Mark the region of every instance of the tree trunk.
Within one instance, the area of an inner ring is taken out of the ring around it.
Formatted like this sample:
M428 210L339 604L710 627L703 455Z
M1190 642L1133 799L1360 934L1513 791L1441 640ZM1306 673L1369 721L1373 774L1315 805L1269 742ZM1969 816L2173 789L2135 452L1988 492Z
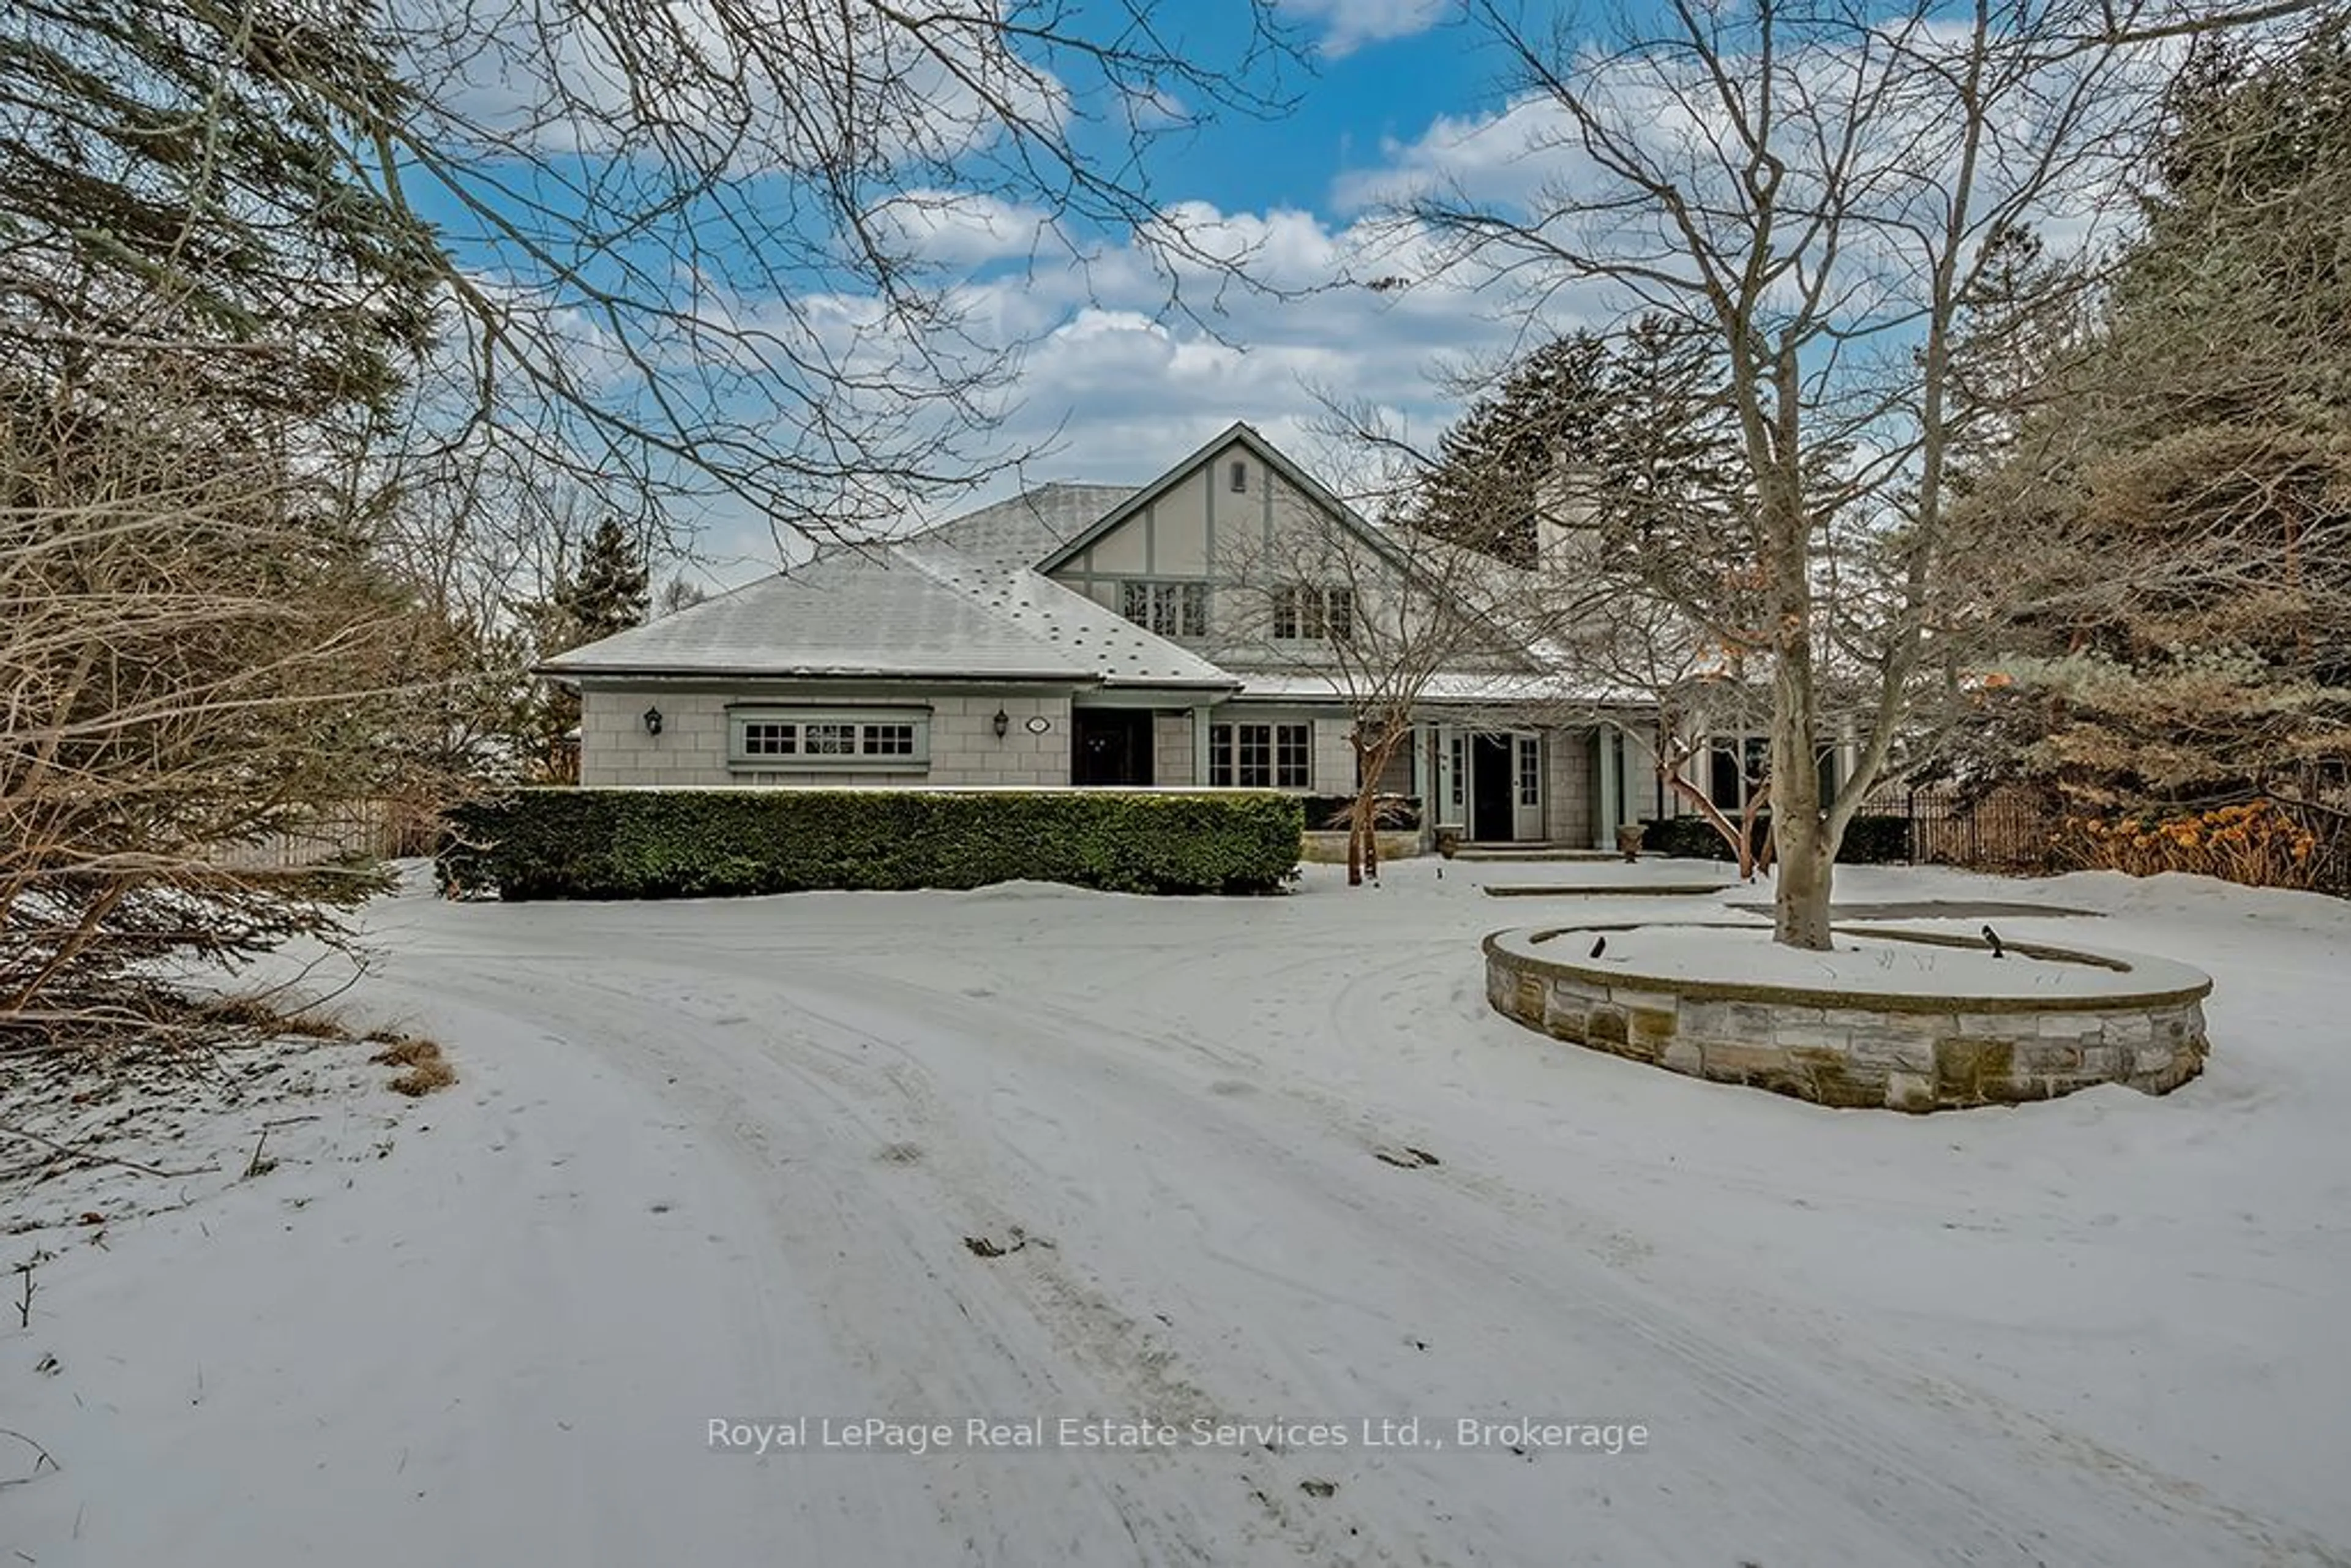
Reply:
M1780 862L1774 904L1774 939L1782 946L1825 952L1834 946L1831 917L1834 848L1819 822L1808 822L1790 831L1784 819L1774 822Z
M1348 883L1351 887L1362 885L1364 879L1366 842L1371 814L1369 799L1360 782L1349 816ZM1350 743L1355 756L1359 780L1364 777L1364 746L1362 736L1362 727L1360 721L1350 734Z
M1766 598L1771 625L1772 687L1769 779L1779 871L1774 904L1774 940L1797 948L1824 951L1831 947L1830 908L1834 862L1843 823L1824 809L1820 776L1821 700L1813 646L1814 618L1809 543L1813 519L1805 505L1798 423L1802 376L1796 348L1783 340L1771 356L1772 427L1769 438L1756 444Z

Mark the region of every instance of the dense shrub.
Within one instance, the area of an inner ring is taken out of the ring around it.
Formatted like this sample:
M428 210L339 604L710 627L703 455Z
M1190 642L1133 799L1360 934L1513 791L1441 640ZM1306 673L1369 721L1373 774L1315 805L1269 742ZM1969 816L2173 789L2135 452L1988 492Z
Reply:
M1837 857L1841 863L1869 864L1904 863L1913 859L1911 824L1907 817L1886 815L1859 815L1849 822Z
M1728 860L1734 858L1729 844L1704 820L1694 816L1643 820L1642 853L1674 858Z
M1886 815L1856 816L1849 824L1837 857L1840 864L1901 863L1911 859L1911 824L1906 817ZM1702 817L1686 817L1644 820L1643 852L1667 856L1726 861L1736 859L1729 844ZM1768 838L1770 816L1764 812L1757 842Z
M2092 869L2115 869L2138 876L2175 871L2210 875L2249 885L2298 889L2320 888L2325 860L2319 837L2278 803L2261 800L2195 814L2066 819L2060 831L2059 852L2069 862Z
M559 789L528 789L456 809L437 863L444 888L461 895L494 894L509 900L736 895L823 889L958 889L1023 878L1134 893L1259 893L1279 887L1299 862L1302 821L1297 799L1272 794L1165 795L1099 790L974 792L877 790Z

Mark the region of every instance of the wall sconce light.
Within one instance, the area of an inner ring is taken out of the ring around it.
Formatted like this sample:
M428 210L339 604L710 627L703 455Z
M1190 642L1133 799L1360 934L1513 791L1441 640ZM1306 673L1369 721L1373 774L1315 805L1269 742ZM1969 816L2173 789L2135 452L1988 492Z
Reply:
M664 722L663 715L657 706L650 706L643 716L643 727L649 736L657 737L662 733Z
M992 723L993 734L1000 740L1008 736L1010 722L1008 716L1003 708L999 708L993 716Z

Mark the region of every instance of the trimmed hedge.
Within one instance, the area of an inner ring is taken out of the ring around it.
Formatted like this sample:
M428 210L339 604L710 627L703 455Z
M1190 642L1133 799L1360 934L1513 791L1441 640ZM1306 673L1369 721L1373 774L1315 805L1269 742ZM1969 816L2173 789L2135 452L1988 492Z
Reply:
M1882 815L1857 816L1849 823L1837 857L1839 864L1881 864L1907 862L1911 857L1910 822L1907 817ZM1726 840L1701 817L1684 817L1644 820L1643 853L1729 862L1736 858ZM1763 812L1758 843L1769 835L1770 813Z
M504 899L627 899L758 894L812 890L966 889L1014 879L1044 880L1098 889L1149 894L1259 893L1280 888L1300 861L1302 819L1297 799L1274 794L1161 795L1102 790L972 792L755 789L724 790L556 788L525 790L454 809L437 865L443 886L459 896L494 893Z

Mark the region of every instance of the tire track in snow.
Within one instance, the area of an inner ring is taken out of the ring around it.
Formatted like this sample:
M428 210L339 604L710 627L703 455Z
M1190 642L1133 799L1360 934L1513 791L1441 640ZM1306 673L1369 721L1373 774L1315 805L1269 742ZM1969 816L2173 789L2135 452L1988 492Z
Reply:
M1749 1424L1708 1442L1711 1485L1683 1483L1698 1494L1730 1492L1761 1511L1756 1493L1783 1489L1789 1500L1771 1510L1792 1542L1818 1542L1823 1503L1851 1511L1854 1545L1882 1553L1874 1561L2124 1563L2162 1560L2173 1529L2202 1536L2215 1561L2325 1561L2310 1542L2213 1509L2093 1494L2064 1483L2015 1495L2040 1455L1971 1412L1958 1456L1855 1401L1814 1345L1771 1338L1752 1324L1700 1323L1588 1256L1542 1255L1512 1229L1528 1213L1494 1214L1492 1193L1457 1190L1463 1163L1395 1180L1422 1184L1400 1203L1394 1187L1344 1166L1361 1150L1354 1134L1327 1124L1337 1097L1301 1095L1310 1125L1286 1121L1288 1092L1256 1101L1208 1097L1199 1078L1233 1068L1236 1053L1176 1034L1127 1032L1061 1004L1017 1005L837 967L809 974L768 960L749 977L734 970L750 952L690 953L663 944L664 966L760 987L837 1039L800 1029L768 1036L758 1049L804 1086L821 1080L827 1113L812 1137L844 1121L866 1138L920 1127L940 1156L929 1176L958 1187L1005 1176L988 1160L960 1161L950 1150L989 1146L965 1092L1008 1074L1021 1093L1074 1101L1037 1124L1115 1121L1169 1169L1225 1160L1254 1172L1282 1222L1238 1211L1226 1192L1195 1199L1195 1229L1345 1230L1347 1249L1407 1252L1418 1269L1450 1281L1430 1296L1467 1322L1487 1318L1573 1332L1542 1350L1555 1376L1579 1376L1593 1352L1637 1363L1646 1383L1685 1385L1707 1409ZM723 1104L747 1089L721 1026L705 1022L702 1039L674 1041L661 1064L703 1074L702 1097ZM1215 1295L1099 1233L1088 1244L1123 1265L1126 1283L1184 1296L1186 1315L1214 1316ZM1514 1561L1508 1538L1429 1543L1406 1510L1390 1510L1384 1531L1426 1542L1416 1558ZM857 1187L876 1179L869 1165L832 1176L835 1215L851 1223L873 1205ZM1687 1550L1698 1523L1685 1513L1663 1534L1637 1530L1660 1562L1700 1560ZM901 1222L873 1268L895 1278L928 1243ZM1120 1521L1142 1539L1186 1523L1186 1511L1152 1499L1145 1526L1122 1509ZM977 1293L967 1279L923 1260L922 1283L948 1290L967 1319ZM898 1074L862 1072L839 1037L897 1053ZM1207 1351L1205 1381L1233 1383L1236 1341L1229 1332ZM1018 1177L1003 1197L958 1190L959 1201L1001 1217L1024 1205ZM1283 1390L1298 1361L1263 1346L1251 1370ZM1510 1206L1547 1217L1573 1240L1584 1227L1551 1197ZM1433 1496L1455 1482L1445 1466L1402 1465ZM739 1143L738 1157L758 1167L778 1157L771 1142ZM1029 1367L1025 1393L1061 1393L1050 1368ZM1033 1155L1021 1163L1030 1184L1053 1181L1052 1161ZM1881 1369L1854 1358L1870 1392L1891 1391ZM1359 1280L1322 1292L1332 1306L1364 1292ZM1114 1334L1081 1360L1129 1354ZM615 1005L641 988L592 981ZM1031 1302L1029 1311L1047 1324L1069 1308ZM1100 1301L1131 1324L1144 1305ZM675 1010L646 1010L653 1027L674 1025ZM932 1348L935 1360L968 1337L951 1333ZM1002 1333L982 1347L1019 1355ZM1825 1477L1789 1455L1825 1460Z
M574 1040L636 1072L650 1091L698 1113L734 1163L769 1192L770 1228L783 1256L822 1276L831 1348L850 1355L872 1382L865 1409L918 1418L1113 1408L1091 1374L1162 1369L1145 1381L1155 1400L1198 1407L1202 1396L1164 1372L1171 1360L1138 1325L1024 1250L1019 1272L972 1260L956 1239L970 1228L1003 1230L1009 1218L973 1180L930 1181L920 1203L904 1202L909 1182L941 1176L929 1155L946 1124L905 1106L925 1101L919 1070L902 1061L862 1069L837 1041L860 1035L836 1023L832 1041L797 1028L754 1038L751 1056L729 1057L740 1024L699 1020L709 1032L689 1036L678 1030L679 1003L650 996L646 986L581 977L549 987L507 977L443 976L434 984L478 1004L530 1000L540 1025L568 1023L562 999L577 990L596 992L599 1006L572 1023ZM919 1462L908 1461L909 1484L921 1478L943 1522L965 1536L974 1561L1029 1564L1064 1554L1069 1541L1095 1541L1078 1560L1098 1559L1104 1539L1126 1543L1120 1559L1152 1564L1254 1561L1256 1547L1275 1549L1274 1561L1297 1562L1299 1543L1257 1539L1286 1522L1245 1467L1226 1477L1201 1475L1199 1457L959 1456L935 1488ZM877 1172L872 1154L908 1132L932 1134L924 1161L906 1171ZM1390 1563L1386 1553L1368 1551L1315 1561ZM765 1119L758 1108L783 1104L796 1111L789 1125ZM782 1074L799 1093L778 1096L765 1069Z
M1950 1449L1903 1437L1876 1423L1842 1416L1832 1388L1819 1380L1786 1376L1794 1351L1819 1364L1822 1346L1757 1343L1747 1333L1731 1343L1657 1300L1594 1288L1620 1277L1612 1270L1583 1270L1583 1312L1656 1348L1668 1361L1700 1371L1727 1410L1755 1418L1759 1411L1809 1411L1800 1416L1761 1423L1772 1438L1793 1451L1835 1450L1843 1470L1869 1478L1902 1498L1902 1508L1938 1546L1929 1561L1980 1562L1980 1547L2003 1543L2031 1561L2049 1552L2061 1563L2147 1562L2141 1550L2110 1544L2115 1521L2079 1530L2070 1508L2047 1511L2037 1522L2008 1500L1993 1500L2001 1482L1997 1467L1962 1463L1980 1473L1973 1482L1953 1479ZM2125 1480L2130 1501L2155 1516L2143 1521L2164 1531L2190 1527L2233 1536L2236 1561L2325 1562L2335 1560L2325 1544L2202 1498L2196 1488L2134 1465L2117 1475L2116 1455L2097 1449L2100 1479ZM912 1001L932 1027L964 1034L976 1044L1020 1035L1038 1042L1033 1015L1047 1012L1102 1040L1136 1037L1060 1006L1029 1004L1016 1014L982 1003L1005 1027L983 1031L970 1029L973 999L902 978L861 977L856 996L844 998L830 976L791 977L795 995L817 991L862 1009ZM2026 1467L2055 1449L2074 1462L2088 1449L2049 1427L1976 1398L1969 1411L1948 1397L1933 1402L1973 1423L1965 1436ZM1834 1347L1829 1365L1864 1373L1871 1385L1926 1396L1929 1385L1856 1347ZM1465 1270L1491 1270L1494 1259L1457 1245L1471 1228L1458 1220L1437 1226L1428 1240ZM1061 1071L1100 1071L1102 1052L1061 1037ZM1394 1215L1368 1213L1360 1188L1350 1182L1332 1197L1374 1226L1392 1224ZM1156 1032L1139 1040L1152 1051L1141 1065L1163 1075L1171 1036ZM1223 1127L1250 1115L1203 1100L1203 1124ZM1885 1491L1853 1487L1847 1496L1856 1506L1883 1506ZM1585 1221L1580 1241L1614 1239L1614 1226ZM1970 1526L1991 1538L1976 1546L1959 1545ZM1211 1049L1201 1053L1209 1064L1228 1064L1228 1055ZM1275 1142L1253 1151L1259 1158L1283 1152ZM1478 1201L1491 1199L1490 1184L1479 1184ZM1460 1182L1457 1166L1437 1185ZM1556 1205L1538 1201L1522 1207L1556 1211ZM1327 1109L1331 1097L1308 1096ZM1937 1518L1922 1503L1937 1502Z

